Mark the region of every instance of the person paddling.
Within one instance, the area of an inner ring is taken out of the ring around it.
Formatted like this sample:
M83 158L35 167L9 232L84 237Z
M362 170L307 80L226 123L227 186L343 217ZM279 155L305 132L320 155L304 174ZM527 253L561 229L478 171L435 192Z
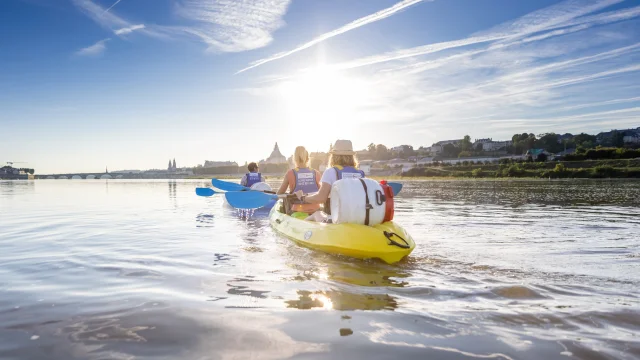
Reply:
M258 166L255 162L251 162L248 166L249 173L245 174L241 180L240 184L247 187L250 187L255 184L263 181L261 173L257 172L259 171L259 167Z
M297 191L301 191L306 194L319 192L320 186L320 173L316 170L310 168L309 163L309 153L302 145L295 148L294 157L294 161L296 168L292 169L287 172L277 193L278 195L283 194L288 190L292 194ZM305 204L298 200L291 201L291 216L303 219L316 212L320 208L320 204Z
M315 194L307 195L301 190L294 192L300 201L306 204L324 204L324 213L321 211L317 211L306 219L319 222L329 222L331 213L330 198L331 188L334 183L339 180L349 178L357 179L366 177L364 171L358 169L358 164L352 144L351 140L337 140L329 154L329 166L324 172L320 181L321 182L319 191Z

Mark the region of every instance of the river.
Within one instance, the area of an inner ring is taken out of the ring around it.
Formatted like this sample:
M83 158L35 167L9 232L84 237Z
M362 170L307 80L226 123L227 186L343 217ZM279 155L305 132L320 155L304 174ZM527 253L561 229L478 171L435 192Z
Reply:
M332 256L303 248L271 231L266 217L256 214L247 220L224 206L219 195L204 199L193 194L196 186L207 186L207 181L43 180L0 182L0 359L561 359L640 359L640 181L407 181L396 201L396 220L414 237L417 247L408 258L395 265Z

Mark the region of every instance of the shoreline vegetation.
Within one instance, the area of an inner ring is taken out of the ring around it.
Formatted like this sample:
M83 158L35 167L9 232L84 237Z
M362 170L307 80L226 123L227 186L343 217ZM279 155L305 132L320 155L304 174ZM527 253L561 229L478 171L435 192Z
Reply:
M640 178L640 150L636 149L616 148L605 148L599 147L594 149L584 150L564 156L562 160L546 161L546 156L541 161L502 159L497 163L465 161L457 164L439 163L420 165L401 174L406 177L443 177L466 178L548 178L552 179L561 178Z
M413 168L403 174L400 178L472 178L476 179L485 178L519 178L560 179L636 178L640 180L640 158L631 160L606 160L582 161L534 162L517 162L497 164L485 164L438 166L425 166Z

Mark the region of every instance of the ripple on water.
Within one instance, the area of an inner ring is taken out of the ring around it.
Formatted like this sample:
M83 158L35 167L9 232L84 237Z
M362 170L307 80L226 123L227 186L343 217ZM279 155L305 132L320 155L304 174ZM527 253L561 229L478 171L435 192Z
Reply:
M418 246L410 257L394 265L333 256L303 248L271 231L266 214L255 212L243 217L223 207L221 197L196 198L194 188L209 185L208 180L187 181L31 182L29 186L0 185L0 359L147 359L250 358L449 359L640 358L640 274L638 267L640 216L640 182L531 182L459 181L407 182L397 202L396 220L412 234Z

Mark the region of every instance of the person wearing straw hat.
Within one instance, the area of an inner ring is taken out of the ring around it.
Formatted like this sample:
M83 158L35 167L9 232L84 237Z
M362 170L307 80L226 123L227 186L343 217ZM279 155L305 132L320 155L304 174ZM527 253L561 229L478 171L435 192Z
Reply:
M321 184L318 192L311 195L306 195L300 190L295 193L300 200L304 203L315 204L324 204L324 213L321 211L317 211L306 219L321 222L330 220L327 215L330 215L330 196L332 185L337 181L346 178L365 178L364 172L358 169L358 164L352 144L351 140L337 140L329 153L329 166L324 172L320 180Z

